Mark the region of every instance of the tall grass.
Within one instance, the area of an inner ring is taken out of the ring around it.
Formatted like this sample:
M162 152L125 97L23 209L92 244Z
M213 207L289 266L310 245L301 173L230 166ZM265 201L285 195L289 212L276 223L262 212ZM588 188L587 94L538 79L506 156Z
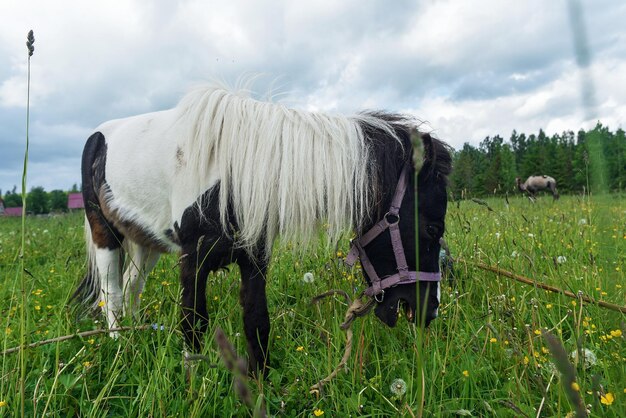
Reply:
M445 284L439 318L424 332L404 321L390 330L371 315L354 323L354 347L346 368L317 396L309 394L308 387L331 372L343 354L345 334L339 327L346 309L343 299L331 299L312 306L309 299L331 288L341 288L353 294L362 287L359 271L344 270L337 254L322 247L304 257L285 250L274 254L269 273L268 294L272 324L270 343L273 368L264 380L248 382L255 403L262 396L270 415L309 417L324 412L324 416L444 416L469 414L480 416L562 416L574 411L542 334L549 330L562 344L574 369L580 394L592 417L619 417L626 409L626 355L624 315L515 282L472 267L471 261L481 261L567 289L618 304L625 305L626 206L622 196L606 195L587 198L566 195L556 202L544 197L534 204L523 198L487 200L494 213L471 201L452 202L449 209L447 237L453 254L470 262L456 265L456 281ZM232 375L221 363L212 338L217 326L221 327L240 355L246 353L238 296L239 274L236 268L211 275L208 298L211 323L203 353L209 360L197 362L186 371L181 351L184 343L178 329L180 291L176 256L165 256L151 274L142 299L142 323L159 325L146 331L126 332L115 342L104 335L55 343L28 350L25 354L25 415L52 416L246 416L252 412L234 395ZM25 334L31 342L104 326L100 319L77 321L67 303L72 288L84 272L81 213L47 218L29 218L24 247L26 268L32 275L26 283ZM20 248L20 220L0 219L0 291L4 347L20 345L19 295L8 279L21 267L15 256ZM0 417L20 414L19 356L12 354L3 358ZM583 358L569 356L586 347L598 359L587 367ZM390 386L398 378L408 386L404 395L395 395ZM301 280L308 271L316 278L312 284Z
M31 68L31 58L34 52L34 35L31 29L27 36L27 40L26 44L28 52L27 83L26 139L21 188L22 206L21 227L21 244L19 256L20 260L20 270L19 270L21 289L20 320L20 346L25 346L27 341L25 333L27 316L26 306L27 298L25 289L26 285L25 280L25 263L24 259L25 255L24 251L25 245L26 228L27 196L26 190L29 147L30 109L30 90ZM20 395L21 416L24 416L25 410L25 355L24 351L19 351L20 367Z

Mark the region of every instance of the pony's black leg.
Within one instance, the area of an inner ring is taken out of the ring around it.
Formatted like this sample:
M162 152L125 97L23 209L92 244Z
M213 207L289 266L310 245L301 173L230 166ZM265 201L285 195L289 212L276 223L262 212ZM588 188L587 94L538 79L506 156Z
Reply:
M249 373L260 371L265 374L269 365L268 343L270 328L270 323L265 288L265 276L267 269L267 262L265 257L252 257L247 254L242 254L237 261L240 268L242 281L240 292L240 302L243 308L243 314L244 328L247 340L249 359Z
M202 338L208 326L208 314L206 304L206 284L209 271L208 266L198 265L198 253L195 249L193 251L184 254L181 264L182 306L182 322L181 326L187 345L195 352L200 352L202 347Z

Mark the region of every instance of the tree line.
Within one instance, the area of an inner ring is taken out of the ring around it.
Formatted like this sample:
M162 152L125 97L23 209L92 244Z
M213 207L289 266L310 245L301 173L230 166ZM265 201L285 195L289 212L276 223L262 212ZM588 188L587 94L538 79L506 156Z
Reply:
M590 189L594 192L626 192L626 135L624 130L620 128L613 132L599 122L594 128L588 132L581 130L576 133L568 131L548 137L542 129L538 134L525 135L514 130L507 142L500 136L487 137L476 147L468 143L464 144L463 148L454 152L453 158L454 168L450 178L450 189L456 198L511 194L516 192L515 178L520 177L523 181L530 175L549 175L555 178L560 194L579 193ZM43 187L33 187L28 194L28 211L37 214L67 211L68 193L80 190L75 183L70 192L58 190L46 192ZM3 196L1 191L5 207L17 207L22 206L21 194L17 193L15 187Z
M74 193L79 191L78 187L75 183L70 191L56 190L46 192L44 188L39 186L31 188L30 192L27 193L27 197L28 213L39 214L47 214L53 212L68 212L68 197L69 193ZM0 196L2 199L5 207L22 207L22 194L16 192L16 186L12 191L8 191L3 196L0 190Z
M595 193L606 192L620 192L626 190L626 138L624 130L620 128L613 132L598 122L594 129L587 131L581 130L576 133L568 131L548 137L542 129L538 134L525 135L514 130L507 142L501 136L487 137L476 147L466 142L462 149L454 152L454 168L450 180L451 192L458 198L516 193L515 177L520 177L523 181L530 175L548 175L555 178L560 193L579 193L590 190Z

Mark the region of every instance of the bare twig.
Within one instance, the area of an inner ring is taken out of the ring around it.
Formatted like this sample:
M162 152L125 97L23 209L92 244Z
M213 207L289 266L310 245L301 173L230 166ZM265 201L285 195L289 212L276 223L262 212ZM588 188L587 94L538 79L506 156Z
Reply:
M466 263L464 264L472 265L483 270L489 271L499 275L507 277L526 284L552 292L561 294L575 299L579 299L585 302L603 307L617 312L626 313L626 307L595 299L580 293L576 294L570 291L561 289L554 286L541 283L531 279L508 271L503 269L478 262L472 262L457 258L456 261Z
M35 348L40 346L64 341L78 337L83 338L100 334L104 334L112 332L135 331L145 330L153 327L150 325L143 325L136 327L122 327L107 329L99 329L81 332L40 341L23 346L19 346L8 349L1 353L3 356L9 354L17 352L23 349Z
M519 407L512 402L513 401L503 399L498 402L514 411L514 412L519 415L516 416L521 416L525 418L529 418L529 416L522 411Z

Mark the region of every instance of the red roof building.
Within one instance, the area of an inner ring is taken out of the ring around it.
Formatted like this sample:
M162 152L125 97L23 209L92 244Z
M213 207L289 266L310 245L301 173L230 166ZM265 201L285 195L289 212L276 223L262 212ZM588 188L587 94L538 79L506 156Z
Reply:
M9 208L5 208L3 213L2 214L2 215L7 216L22 216L22 212L23 208L21 207L7 207Z
M80 209L84 208L84 203L82 193L69 193L68 198L68 209L72 210L73 209Z

